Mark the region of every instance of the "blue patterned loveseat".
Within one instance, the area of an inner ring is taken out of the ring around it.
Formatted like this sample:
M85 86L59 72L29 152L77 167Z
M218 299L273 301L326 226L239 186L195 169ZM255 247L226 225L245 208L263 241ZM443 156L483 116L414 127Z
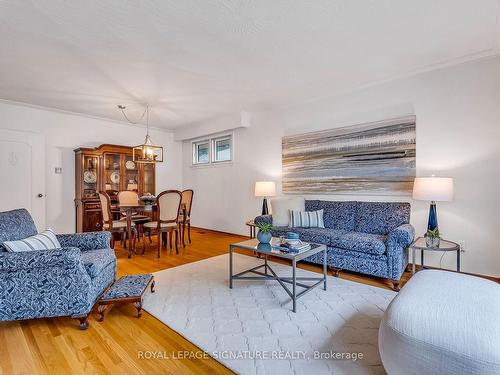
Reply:
M0 213L0 321L67 316L79 319L81 330L89 327L87 318L98 297L114 282L116 273L116 258L113 250L109 247L111 236L110 232L97 232L57 235L62 248L49 250L22 252L7 252L1 244L5 241L20 240L38 233L29 212L23 208Z
M410 204L397 202L373 202L339 201L305 200L305 207L306 211L324 210L324 220L325 228L300 228L274 227L272 232L274 236L279 236L291 231L298 233L303 241L320 243L328 245L328 265L334 269L335 275L342 269L358 272L379 277L390 279L394 289L398 290L399 281L408 263L408 247L414 239L414 229L410 223ZM272 223L272 215L266 215L254 218L257 224L264 222ZM311 262L322 264L322 254L305 259Z

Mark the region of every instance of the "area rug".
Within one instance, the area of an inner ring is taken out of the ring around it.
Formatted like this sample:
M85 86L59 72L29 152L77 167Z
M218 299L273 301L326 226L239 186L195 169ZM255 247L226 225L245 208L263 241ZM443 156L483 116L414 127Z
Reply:
M227 254L154 273L157 291L144 297L144 309L201 349L201 353L167 353L172 359L188 356L200 359L205 352L235 372L241 374L381 374L385 373L379 355L377 341L379 323L386 307L395 296L395 292L329 276L326 292L320 286L306 294L297 301L297 313L291 312L291 299L276 281L257 281L235 280L233 289L229 289L228 278L229 257ZM235 273L262 263L259 258L235 254ZM292 267L270 262L271 267L280 275L290 276ZM319 274L299 269L296 276L317 276Z

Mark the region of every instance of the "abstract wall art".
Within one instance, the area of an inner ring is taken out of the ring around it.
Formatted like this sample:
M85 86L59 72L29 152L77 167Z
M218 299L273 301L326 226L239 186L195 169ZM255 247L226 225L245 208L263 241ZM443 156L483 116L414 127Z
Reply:
M405 195L411 193L416 168L416 117L413 115L376 122L282 137L282 185L284 193L307 194L329 194L333 193L364 194L396 194Z

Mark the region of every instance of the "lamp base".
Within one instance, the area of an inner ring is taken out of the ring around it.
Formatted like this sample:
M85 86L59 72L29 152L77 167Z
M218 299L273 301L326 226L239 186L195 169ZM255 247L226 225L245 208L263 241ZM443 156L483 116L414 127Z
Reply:
M262 215L268 215L268 210L267 199L265 198L263 198L262 213Z
M437 211L436 204L433 200L430 205L429 212L428 223L427 230L434 230L438 228Z

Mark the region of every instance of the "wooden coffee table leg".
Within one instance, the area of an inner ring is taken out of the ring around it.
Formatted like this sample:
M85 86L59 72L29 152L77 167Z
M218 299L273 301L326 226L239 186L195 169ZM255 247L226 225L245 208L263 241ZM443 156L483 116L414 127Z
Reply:
M142 307L142 299L141 301L135 302L134 305L136 307L137 311L137 316L138 318L142 316L142 311L141 313Z

